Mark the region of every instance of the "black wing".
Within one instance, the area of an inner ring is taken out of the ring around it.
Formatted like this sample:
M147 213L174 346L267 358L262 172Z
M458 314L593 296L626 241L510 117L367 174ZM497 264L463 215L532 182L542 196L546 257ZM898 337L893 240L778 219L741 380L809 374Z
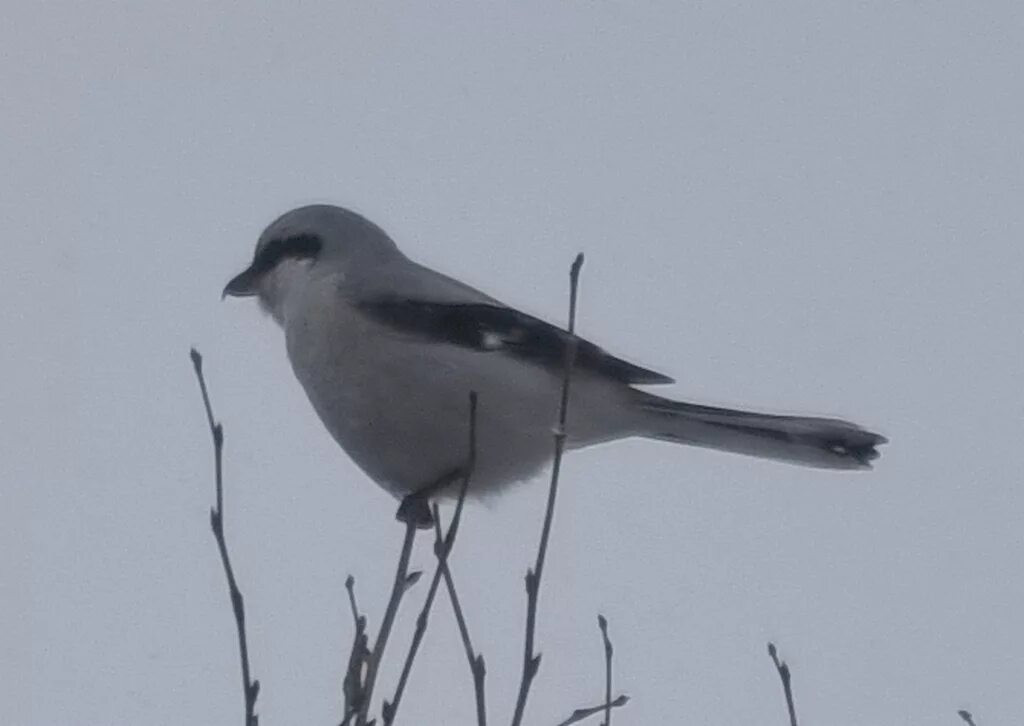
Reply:
M390 297L361 302L358 308L378 322L399 331L428 340L461 346L482 352L501 352L538 365L559 368L563 365L566 347L570 337L567 332L534 317L503 306L477 303L438 303ZM575 367L608 377L626 384L663 384L674 382L670 377L635 365L610 355L601 348L579 337Z

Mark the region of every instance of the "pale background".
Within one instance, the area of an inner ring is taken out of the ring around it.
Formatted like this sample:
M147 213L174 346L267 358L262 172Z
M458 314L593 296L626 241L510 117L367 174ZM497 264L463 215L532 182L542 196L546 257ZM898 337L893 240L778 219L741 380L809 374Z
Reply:
M3 364L0 718L6 724L241 724L235 631L207 515L212 499L211 448L187 354L191 344L204 351L215 404L227 430L228 534L247 601L261 724L333 724L340 715L339 681L352 631L342 584L350 571L375 628L400 539L391 501L365 479L323 431L288 369L280 333L250 304L218 301L223 282L247 263L259 230L282 210L315 200L349 204L384 226L410 255L552 320L564 320L567 264L585 250L580 331L620 354L678 377L671 394L701 401L845 416L884 431L893 440L873 474L839 475L641 441L601 447L568 459L541 606L539 646L545 655L527 721L548 725L601 696L603 668L596 613L607 614L616 648L616 683L634 698L615 723L784 724L782 693L764 647L773 638L792 664L798 708L806 724L956 724L956 708L973 709L980 725L1020 723L1024 709L1024 476L1024 247L1024 43L1020 3L811 3L10 3L0 33ZM492 722L507 722L518 676L524 603L522 577L535 549L545 487L534 482L487 506L470 507L454 561L475 639L487 658ZM472 723L471 683L445 597L441 597L398 722L409 724ZM426 584L411 592L383 680L390 684Z

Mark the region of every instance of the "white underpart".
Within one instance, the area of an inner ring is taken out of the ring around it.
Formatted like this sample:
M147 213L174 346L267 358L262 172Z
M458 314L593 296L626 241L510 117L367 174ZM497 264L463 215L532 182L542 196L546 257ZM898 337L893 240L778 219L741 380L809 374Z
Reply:
M501 353L475 350L457 345L432 342L394 331L366 316L340 294L335 280L328 276L306 280L298 289L292 287L280 314L293 369L328 431L367 474L397 498L414 492L467 461L469 450L469 400L471 390L478 395L476 467L473 478L473 492L480 493L532 476L550 460L553 448L552 431L557 419L562 380L561 371L551 371ZM570 446L581 446L631 435L636 416L631 413L627 386L582 374L574 381L570 420ZM486 333L483 348L502 347L502 340L496 333Z

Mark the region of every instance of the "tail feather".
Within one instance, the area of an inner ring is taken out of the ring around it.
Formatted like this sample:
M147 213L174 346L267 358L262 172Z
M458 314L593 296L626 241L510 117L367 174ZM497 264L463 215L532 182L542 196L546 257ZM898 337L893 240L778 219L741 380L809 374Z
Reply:
M772 415L691 404L644 394L640 405L643 412L643 436L820 468L851 469L870 468L870 462L879 457L876 447L886 443L888 439L852 423L837 419L810 417Z

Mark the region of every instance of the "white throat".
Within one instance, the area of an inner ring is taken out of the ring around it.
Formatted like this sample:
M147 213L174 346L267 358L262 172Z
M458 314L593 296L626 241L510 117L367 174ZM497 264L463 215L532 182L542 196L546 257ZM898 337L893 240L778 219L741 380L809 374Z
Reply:
M284 328L289 310L300 300L315 278L312 272L314 261L306 259L285 259L264 275L259 285L258 296L260 307Z

